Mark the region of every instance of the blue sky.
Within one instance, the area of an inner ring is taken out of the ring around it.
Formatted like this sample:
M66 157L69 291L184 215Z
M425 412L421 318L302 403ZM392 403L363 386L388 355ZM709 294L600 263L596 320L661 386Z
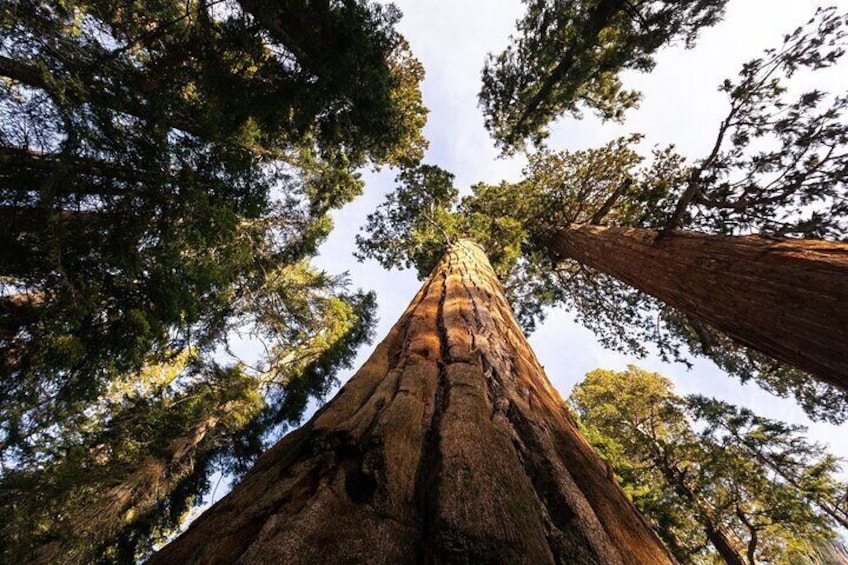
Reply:
M848 10L848 0L822 2L811 0L730 0L725 21L703 32L695 49L669 48L657 57L657 67L651 75L625 74L625 85L641 90L645 96L640 109L629 114L625 125L603 124L588 116L583 122L567 118L553 125L549 146L555 149L577 149L601 145L614 138L634 131L647 135L641 146L647 153L654 144L675 144L682 153L694 159L707 155L726 105L726 98L716 88L723 79L735 75L743 62L759 55L764 48L779 45L783 36L813 15L816 6L836 4L843 11ZM395 2L405 15L399 27L428 73L422 91L430 113L426 133L431 145L425 160L453 172L461 191L478 181L517 180L526 161L522 156L501 160L483 125L483 118L476 100L485 53L503 50L523 9L519 0L402 0ZM848 458L848 437L837 426L810 422L793 401L776 398L753 385L743 386L717 369L711 362L696 361L691 371L681 364L667 364L654 357L638 359L604 349L589 331L574 322L572 313L555 309L529 340L552 382L564 398L589 370L597 368L622 369L630 362L672 378L680 394L702 393L753 409L761 415L810 426L810 437L828 444L836 455ZM383 338L421 285L412 271L386 271L373 261L359 263L353 258L354 238L368 215L393 187L394 171L365 172L365 194L334 215L336 228L322 249L316 264L332 273L348 271L354 286L376 291L379 307L378 340ZM800 77L804 87L814 85L834 91L848 91L848 61L843 61L837 70L809 78ZM362 364L374 345L363 347L356 364ZM345 382L352 371L341 376Z

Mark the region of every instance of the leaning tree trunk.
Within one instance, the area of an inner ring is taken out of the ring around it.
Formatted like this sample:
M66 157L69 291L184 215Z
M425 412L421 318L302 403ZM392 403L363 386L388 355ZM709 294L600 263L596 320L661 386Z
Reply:
M658 453L653 461L655 466L660 469L667 482L671 485L675 492L684 502L692 512L695 520L704 528L704 532L708 540L724 562L728 565L747 565L746 561L738 547L722 524L717 524L703 507L697 496L685 481L683 472L675 465L669 465L668 460Z
M562 228L551 240L551 250L558 258L568 258L612 276L722 331L736 341L810 373L825 382L848 391L848 243L813 240L773 239L754 236L725 236L683 232L663 234L647 229L588 226Z
M214 445L203 445L204 439L220 432L221 421L236 414L246 417L255 412L256 407L242 400L230 400L217 407L213 412L195 424L180 437L174 439L160 452L151 454L139 462L128 476L121 478L120 482L83 500L73 509L63 513L60 519L73 536L63 536L27 551L23 562L33 565L92 563L100 545L114 539L122 529L139 517L154 509L157 503L171 494L181 480L193 472L197 458L204 455L203 451L214 449Z
M460 241L445 255L401 318L363 367L312 420L277 443L232 492L200 517L184 534L153 557L150 564L201 563L486 563L660 564L674 560L613 479L609 470L582 437L557 392L553 389L517 325L484 253L472 242Z

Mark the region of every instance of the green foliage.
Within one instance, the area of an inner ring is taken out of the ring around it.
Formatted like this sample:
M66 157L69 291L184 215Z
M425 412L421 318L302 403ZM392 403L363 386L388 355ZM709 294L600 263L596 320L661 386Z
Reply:
M830 68L839 61L848 45L848 14L838 14L835 8L818 9L813 18L786 36L780 49L767 49L762 57L751 60L744 65L736 81L727 80L719 87L729 97L729 110L719 127L712 152L694 166L671 226L682 225L714 233L737 234L751 233L808 238L843 239L848 228L848 178L846 174L848 137L848 124L845 119L848 97L814 89L795 94L789 81L796 74Z
M510 273L520 254L519 245L524 233L521 224L505 214L505 209L515 206L512 187L505 183L499 186L479 184L472 187L473 195L459 200L459 191L453 185L454 176L436 166L422 165L415 168L405 168L397 178L399 185L367 220L366 235L357 235L357 258L375 258L386 268L416 268L419 278L424 279L436 264L448 246L459 238L470 238L483 246L496 272L503 277ZM486 199L476 198L473 194L486 194Z
M400 16L396 9L365 2L326 2L320 10L306 2L267 3L141 2L125 8L110 2L76 1L59 3L21 2L3 4L4 45L0 53L0 258L0 451L30 449L35 436L78 412L97 398L110 381L189 345L208 352L218 346L240 311L233 304L268 287L262 279L276 268L295 265L313 253L332 225L326 213L359 195L362 184L354 170L365 164L415 162L426 145L421 132L426 116L418 87L424 72L394 28ZM277 39L275 23L281 21L299 33ZM303 18L310 26L294 25Z
M398 188L386 197L386 201L367 217L368 238L357 235L358 258L363 259L367 257L376 258L385 268L416 268L420 279L425 278L440 258L446 246L457 233L457 223L451 211L458 197L458 191L453 185L454 175L435 166L421 165L415 168L404 169L397 178Z
M319 126L317 138L319 146L344 147L350 159L357 160L368 157L379 163L410 164L420 160L427 143L422 134L427 112L418 87L424 76L423 67L413 56L406 41L394 29L402 14L395 6L361 0L319 1L288 0L282 3L263 0L243 0L239 3L268 33L274 42L295 57L308 88L293 108L313 110Z
M655 149L651 162L644 166L632 146L638 137L613 141L603 148L574 152L542 152L530 158L525 181L514 186L514 199L523 203L513 216L525 225L529 236L523 245L525 259L514 293L519 317L528 328L544 314L545 305L565 304L610 347L643 355L647 344L654 343L663 358L686 362L686 354L705 355L726 371L745 381L751 379L778 396L793 396L811 417L842 423L848 414L848 395L808 375L734 342L718 331L604 275L572 261L560 262L548 249L550 234L574 224L602 224L665 230L684 227L709 233L738 234L844 239L848 180L846 158L845 98L814 90L792 97L789 81L795 74L829 68L838 62L846 47L845 16L824 8L805 24L786 36L783 46L745 64L737 81L726 81L721 88L729 96L729 111L719 128L710 155L690 163L671 148ZM528 206L528 197L539 204Z
M309 399L326 395L339 369L350 366L358 347L372 336L375 306L373 294L346 294L343 281L298 265L273 275L270 288L246 303L240 322L247 331L263 335L266 353L256 364L225 367L204 361L191 351L180 352L165 365L151 365L117 380L83 413L77 413L52 439L17 457L0 479L0 500L9 511L0 521L4 542L1 546L5 562L27 561L36 557L50 560L61 554L67 563L130 562L151 552L154 542L165 538L179 526L187 511L210 489L209 477L215 473L240 475L253 464L277 425L298 422Z
M848 526L848 511L845 498L845 485L836 480L841 468L840 461L826 451L822 445L806 442L802 437L806 429L802 426L792 425L758 416L748 409L734 406L724 402L698 395L691 395L685 399L693 418L707 425L699 436L718 445L738 450L774 472L780 479L799 491L807 500L843 527Z
M0 522L4 535L3 553L5 562L25 561L40 555L41 559L61 556L67 562L92 562L95 557L111 552L117 535L123 527L134 522L161 498L164 505L171 504L169 496L175 485L188 475L204 472L210 455L224 448L232 436L259 413L262 399L250 377L237 369L185 365L187 357L181 356L176 367L150 367L129 383L133 390L104 400L97 408L97 417L90 417L75 429L67 430L56 452L41 464L8 472L0 483L0 496L9 511Z
M563 300L566 289L558 288L561 278L548 257L546 244L553 230L560 226L590 222L605 203L611 205L603 220L613 219L626 225L648 225L667 214L674 202L673 192L685 174L683 160L670 149L655 150L652 162L646 165L633 146L642 136L616 139L601 148L575 152L544 152L530 156L523 182L492 185L479 183L471 187L471 193L462 197L453 185L453 175L435 166L425 165L403 171L397 180L398 186L368 219L362 234L357 237L359 259L376 258L385 268L415 268L422 279L427 275L441 256L447 244L459 238L471 238L483 247L510 294L513 307L529 329L542 314L542 308Z
M584 0L569 2L546 0L525 0L526 14L517 24L517 34L508 48L497 56L490 55L483 72L483 85L479 97L486 119L486 127L506 153L523 148L528 137L533 144L540 145L548 134L547 125L566 112L579 117L581 107L587 107L606 119L620 120L626 110L638 103L639 93L624 90L619 74L625 70L650 71L654 65L653 55L663 46L677 41L692 47L700 28L712 25L721 18L726 0L697 0L652 2L644 0Z
M802 436L806 429L759 417L746 410L704 397L677 397L668 379L632 366L623 372L595 370L576 386L569 400L590 440L610 464L633 502L655 523L659 533L682 563L711 563L717 554L704 531L722 529L737 545L737 551L764 563L789 563L816 552L817 548L835 538L835 515L828 510L845 490L836 478L840 463L820 445L809 442Z

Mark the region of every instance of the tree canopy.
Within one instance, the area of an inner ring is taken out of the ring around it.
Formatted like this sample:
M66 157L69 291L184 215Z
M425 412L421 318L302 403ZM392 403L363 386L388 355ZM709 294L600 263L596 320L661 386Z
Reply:
M5 561L53 562L61 555L64 562L131 562L150 553L155 542L167 538L180 524L187 511L210 491L215 473L238 479L282 430L300 420L310 398L321 398L329 391L339 370L349 367L360 344L370 340L374 321L374 296L344 291L345 282L299 265L272 275L274 289L251 303L241 330L264 345L265 354L251 364L240 361L226 365L203 357L196 350L184 349L164 363L144 366L140 371L121 375L86 409L69 415L58 428L43 433L6 456L4 473L0 479L0 499L7 510L0 522L4 540L0 547Z
M567 113L578 116L582 108L588 108L603 118L621 120L625 111L639 103L639 92L625 90L619 74L625 70L650 71L654 66L654 54L662 47L679 42L691 48L700 29L714 24L722 17L726 0L645 1L641 0L584 0L569 2L553 0L525 0L526 14L517 23L517 32L507 49L497 55L490 54L482 74L482 87L479 98L486 120L486 127L503 150L509 152L524 148L527 140L539 146L547 136L549 123Z
M717 531L747 563L786 563L815 558L822 547L836 537L836 526L845 524L844 486L839 480L840 462L821 446L804 438L805 429L758 416L749 410L701 396L681 397L675 394L670 380L630 365L625 372L595 370L573 389L570 399L588 439L603 454L634 503L655 523L662 538L682 563L711 563L716 554L723 557Z
M310 257L332 226L326 213L355 197L361 189L357 166L416 161L426 144L420 132L426 115L417 86L424 73L395 29L398 11L363 2L327 3L319 14L296 2L274 7L255 2L243 8L203 2L156 2L128 12L108 2L19 2L3 6L4 41L0 57L0 85L2 174L0 178L0 243L5 251L0 259L0 348L3 352L0 393L4 450L27 440L37 427L47 428L95 398L110 380L186 347L213 350L243 311L244 297L270 291L265 276ZM288 36L271 21L308 16L314 33L336 37L336 43L318 42L315 37Z
M316 271L308 262L333 226L328 214L361 193L360 167L416 163L427 144L421 132L427 115L419 88L424 71L395 27L400 15L394 7L356 0L335 2L143 2L127 7L108 2L11 2L0 7L4 39L0 51L0 406L0 495L9 511L3 518L4 556L14 560L54 560L57 550L80 562L129 559L177 523L187 506L207 489L211 473L243 471L270 437L299 419L310 398L323 396L373 327L374 297L350 291L344 278ZM227 352L240 332L265 345L257 360L235 358Z

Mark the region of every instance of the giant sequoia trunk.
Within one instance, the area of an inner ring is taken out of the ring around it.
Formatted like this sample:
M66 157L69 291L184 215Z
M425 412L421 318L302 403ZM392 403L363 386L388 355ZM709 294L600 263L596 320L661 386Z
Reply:
M815 240L772 239L753 236L726 236L681 232L660 235L653 230L591 226L577 226L560 230L551 241L552 252L561 258L569 258L614 277L722 331L739 343L809 372L817 378L848 391L848 244Z
M674 561L581 435L519 329L486 257L475 244L461 240L447 253L396 325L354 377L311 421L279 442L259 462L243 482L196 521L186 532L152 558L150 564L205 563L484 563L662 564Z

